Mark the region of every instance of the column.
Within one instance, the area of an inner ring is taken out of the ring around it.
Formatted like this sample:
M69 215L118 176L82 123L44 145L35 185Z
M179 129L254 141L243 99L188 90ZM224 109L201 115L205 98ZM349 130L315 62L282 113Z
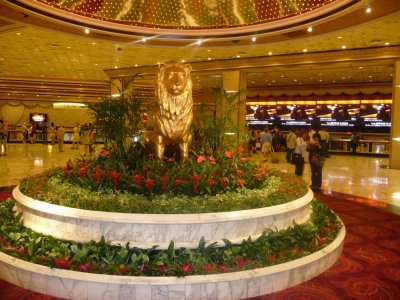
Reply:
M390 141L389 164L390 169L400 169L400 157L399 152L400 154L400 61L396 61L394 65L393 80L392 104L391 111L391 123L392 121L391 130Z

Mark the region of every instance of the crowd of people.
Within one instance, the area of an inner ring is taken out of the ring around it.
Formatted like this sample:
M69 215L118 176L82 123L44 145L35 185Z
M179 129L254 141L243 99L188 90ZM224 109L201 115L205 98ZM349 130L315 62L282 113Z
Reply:
M41 142L43 144L48 144L49 142L53 145L58 144L58 148L59 152L64 152L65 130L63 125L57 125L52 121L49 126L47 122L31 122L33 123L24 122L21 126L22 142L34 144L37 142ZM86 123L82 126L78 123L76 123L72 130L72 145L71 149L78 149L80 144L82 147L82 155L87 156L91 156L94 151L93 147L96 137L96 128L90 123ZM7 143L9 136L10 125L0 119L0 155L5 156L7 153Z
M302 177L305 163L309 163L311 171L311 188L317 190L321 188L322 180L322 170L325 159L329 157L327 149L329 138L329 132L323 128L319 129L303 129L289 130L285 137L278 128L274 127L271 131L268 125L263 131L255 130L251 131L251 136L249 144L250 151L254 153L260 150L263 157L263 162L267 162L274 151L286 150L286 161L295 166L295 175Z

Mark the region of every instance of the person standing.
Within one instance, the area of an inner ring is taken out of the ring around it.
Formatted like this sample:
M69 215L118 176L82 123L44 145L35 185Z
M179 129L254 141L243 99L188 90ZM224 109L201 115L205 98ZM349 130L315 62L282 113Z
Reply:
M83 156L89 155L90 134L90 129L87 123L86 123L80 128L81 134L82 148Z
M44 122L42 128L42 144L47 144L48 142L48 127L46 122Z
M357 132L353 132L351 137L350 140L350 144L352 151L353 156L355 153L356 155L357 148L359 144L360 137Z
M288 163L290 163L292 162L294 150L296 146L296 135L293 130L290 130L286 137L286 144L287 148L286 159Z
M321 189L322 181L322 170L325 158L324 151L321 143L321 138L319 134L314 134L312 138L314 143L310 143L308 149L309 153L311 173L311 189L317 189L317 190Z
M7 153L7 148L8 130L8 125L2 120L0 120L0 155L5 156Z
M78 149L80 136L80 128L79 123L76 123L73 129L73 144L71 149Z
M62 125L60 125L59 127L58 125L57 133L57 137L59 149L59 152L63 152L64 138L65 131Z
M265 126L264 132L261 136L261 137L260 141L262 146L261 151L264 155L265 160L263 162L269 161L268 160L268 158L271 151L272 137L272 136L270 133L268 126L266 128Z
M321 140L321 144L323 152L325 157L329 157L327 149L328 149L329 136L329 132L324 128L323 127L319 133Z
M52 122L50 125L49 131L50 133L51 145L54 145L55 144L56 136L56 127L54 123Z
M23 143L27 143L29 140L29 127L26 122L24 122L21 129L22 131L23 138L22 139Z
M303 131L304 130L299 130L297 136L296 141L296 145L293 156L294 157L295 171L295 175L302 177L304 166L304 158L307 148L307 141L308 133Z
M30 143L32 144L36 142L36 138L37 126L35 122L33 122L31 128L29 136Z

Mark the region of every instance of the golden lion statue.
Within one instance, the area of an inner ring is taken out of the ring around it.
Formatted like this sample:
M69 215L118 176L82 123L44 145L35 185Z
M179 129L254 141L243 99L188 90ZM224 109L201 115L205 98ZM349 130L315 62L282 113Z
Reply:
M192 84L190 74L191 66L187 64L183 65L174 61L170 61L160 65L160 70L156 80L156 106L155 119L157 136L156 141L156 154L159 159L163 159L166 144L179 144L181 160L183 161L188 158L190 144L192 139L190 128L192 122L193 116Z

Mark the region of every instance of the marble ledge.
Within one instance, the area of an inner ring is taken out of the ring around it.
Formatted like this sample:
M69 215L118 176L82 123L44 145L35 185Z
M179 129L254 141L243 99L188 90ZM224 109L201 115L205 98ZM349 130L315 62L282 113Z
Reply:
M134 277L105 275L85 273L84 275L80 272L55 269L37 265L0 253L0 277L14 284L42 293L68 299L149 299L153 300L166 299L236 299L252 297L272 293L293 286L310 279L318 275L333 265L340 255L342 250L345 234L344 226L334 241L322 250L291 262L263 268L239 272L219 274L188 276L183 278L169 277Z

